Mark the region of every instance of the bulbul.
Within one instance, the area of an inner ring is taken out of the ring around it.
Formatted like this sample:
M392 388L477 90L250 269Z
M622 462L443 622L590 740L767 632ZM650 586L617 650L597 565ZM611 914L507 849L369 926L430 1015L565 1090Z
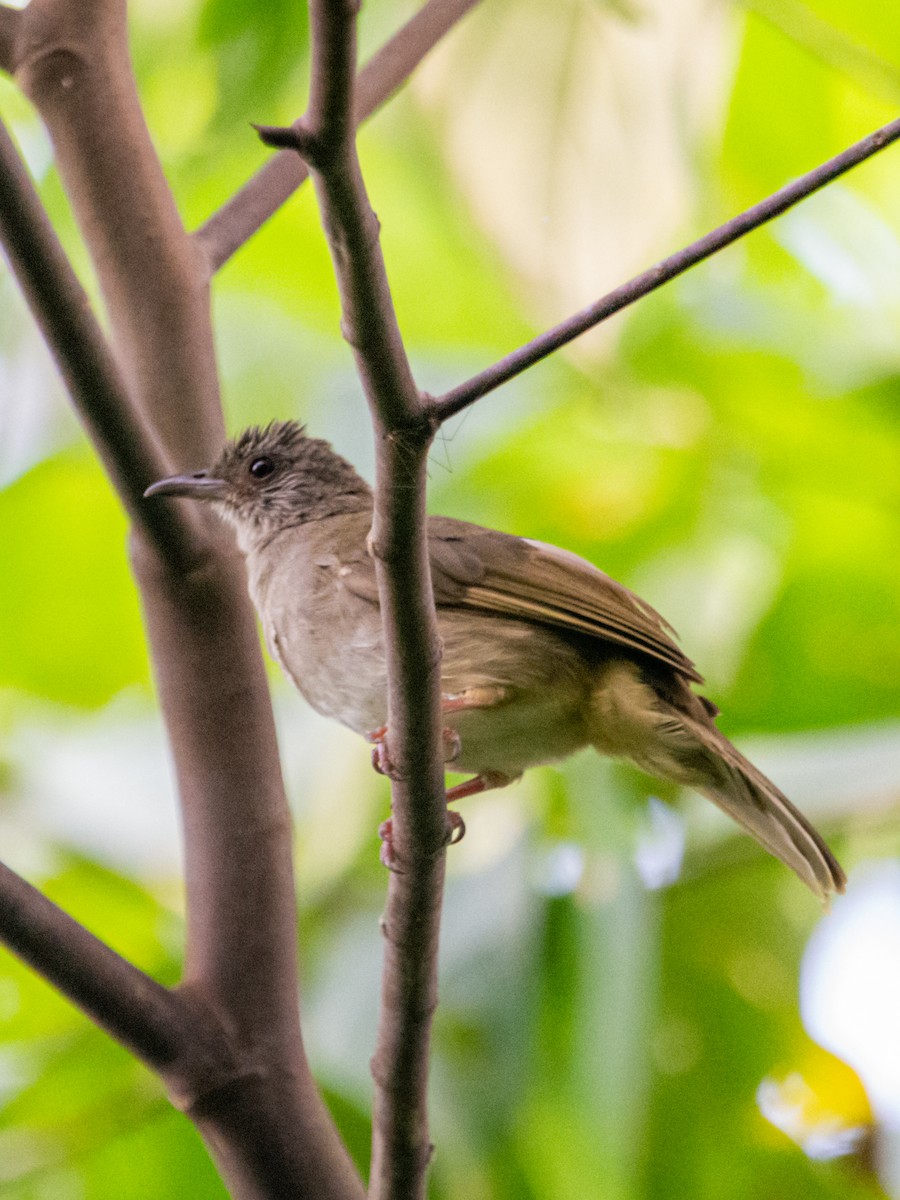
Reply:
M430 562L443 654L441 671L444 715L454 750L453 769L472 773L472 779L448 792L448 800L507 784L532 766L557 761L588 745L604 755L630 760L648 774L696 789L712 800L823 899L845 887L845 874L820 835L782 793L732 745L714 724L717 707L690 688L703 679L673 639L673 631L648 604L585 560L565 550L442 516L428 520ZM294 421L249 429L226 446L213 468L160 480L147 489L146 496L179 496L208 501L234 528L247 564L250 589L271 653L312 707L372 740L382 736L387 716L386 666L374 564L366 548L373 510L372 490L349 463Z

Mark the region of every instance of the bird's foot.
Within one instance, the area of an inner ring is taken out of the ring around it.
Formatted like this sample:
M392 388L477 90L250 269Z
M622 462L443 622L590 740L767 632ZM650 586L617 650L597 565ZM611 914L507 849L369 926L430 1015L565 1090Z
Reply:
M448 831L446 845L456 845L465 836L466 828L465 822L462 815L448 807L447 811Z
M386 743L382 741L378 741L373 744L371 755L372 765L376 772L389 778L397 778L393 765L389 757Z
M371 757L372 765L376 772L394 780L399 777L389 756L386 740L388 729L385 725L364 735L366 740L373 745Z
M393 842L393 819L389 818L378 826L378 835L382 843L379 857L382 864L392 872L401 873L397 865Z
M499 705L509 698L510 689L500 686L476 686L451 694L441 694L441 709L445 715L469 710L489 708ZM372 744L372 765L377 772L391 778L399 777L389 756L386 743L388 727L384 725L365 734L366 740ZM461 750L460 736L453 728L445 727L442 731L444 763L451 763L457 759ZM474 791L486 790L490 787L503 786L499 783L491 783ZM465 795L474 793L465 791Z
M366 739L373 745L372 754L372 765L377 772L390 778L398 778L397 774L388 753L386 741L387 731L387 726L383 726L365 735ZM443 753L442 762L451 763L459 756L461 749L461 742L458 732L446 726L442 731Z
M442 730L443 752L443 763L452 763L458 758L461 751L461 739L459 734L453 729L445 726Z
M394 873L403 873L399 867L393 844L393 825L390 818L380 824L378 834L382 842L380 857L381 863ZM460 814L448 808L446 813L447 817L447 832L444 844L448 846L457 844L465 834L465 822Z
M508 785L516 779L500 772L486 771L446 790L447 803ZM382 841L380 856L381 862L391 871L400 872L393 844L393 821L389 818L379 826L378 833ZM464 820L460 814L447 807L447 834L444 845L454 845L459 843L465 835L466 829Z

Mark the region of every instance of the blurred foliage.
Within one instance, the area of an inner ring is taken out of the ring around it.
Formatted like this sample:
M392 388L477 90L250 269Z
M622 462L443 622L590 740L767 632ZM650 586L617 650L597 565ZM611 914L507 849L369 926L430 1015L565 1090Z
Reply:
M900 591L898 587L900 154L895 148L476 407L445 430L432 457L432 508L571 547L642 593L675 623L736 738L750 734L833 840L847 866L897 854ZM583 758L466 807L469 835L451 857L433 1081L434 1200L720 1200L864 1200L899 1191L890 1120L869 1102L858 1075L804 1032L798 998L799 961L819 914L798 883L699 804L686 804L687 852L669 887L647 887L640 866L654 784L625 769ZM873 0L750 0L734 8L686 0L571 0L552 6L495 1L474 14L360 139L403 328L420 382L433 392L465 377L542 327L891 118L900 92L900 10ZM182 931L177 843L149 858L135 800L165 769L121 513L77 432L10 279L0 273L0 621L0 815L5 857L124 954L165 982L177 979ZM0 963L0 1186L8 1200L77 1200L224 1195L197 1137L147 1074L6 954ZM288 775L295 800L307 1045L335 1115L364 1170L384 885L374 834L387 792L368 772L366 747L309 714L273 673ZM246 123L288 120L302 108L307 30L301 6L228 0L133 0L133 52L150 125L187 222L195 227L265 159ZM335 285L308 187L221 271L214 298L229 426L295 414L368 471L373 452L349 357L338 336ZM0 99L78 267L90 278L39 122L9 81L0 81ZM369 53L409 12L393 0L372 0L363 10L362 44ZM816 1131L847 1136L834 1162L813 1158Z

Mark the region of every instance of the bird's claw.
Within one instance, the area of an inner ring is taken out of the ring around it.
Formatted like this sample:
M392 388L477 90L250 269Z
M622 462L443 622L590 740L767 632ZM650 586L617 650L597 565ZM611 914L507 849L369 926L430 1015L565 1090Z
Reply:
M461 751L461 738L457 731L449 727L444 727L442 731L443 751L443 759L444 763L452 763L458 758Z
M395 779L399 777L389 756L386 740L388 727L384 726L376 730L366 734L366 740L372 744L372 765L376 772L389 778ZM461 751L461 740L459 734L448 726L442 729L443 763L452 763L457 759Z
M386 745L380 742L373 745L371 756L372 765L375 771L380 774L391 778L393 769L389 758Z
M400 777L389 755L386 739L387 735L387 726L383 726L378 729L364 735L367 740L373 745L371 757L372 765L376 772L389 778L396 779Z
M458 844L466 834L466 826L464 820L460 814L454 810L447 808L447 815L448 827L446 845L450 846Z
M389 818L379 825L378 834L382 844L379 857L382 864L392 872L398 874L404 873L398 864L393 843L393 820ZM461 815L457 812L447 808L447 830L444 845L449 846L458 844L462 839L466 831L465 823Z
M399 874L403 873L398 866L393 844L393 837L392 820L389 818L379 825L378 835L382 842L380 853L380 861L389 871Z

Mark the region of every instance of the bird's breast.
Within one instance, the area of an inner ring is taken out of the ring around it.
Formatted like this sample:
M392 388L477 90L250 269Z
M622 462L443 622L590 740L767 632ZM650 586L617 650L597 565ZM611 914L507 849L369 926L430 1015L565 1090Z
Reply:
M381 727L386 721L386 671L379 608L351 593L343 583L342 567L336 556L314 552L314 548L287 546L279 559L250 574L250 592L259 613L270 652L309 704L323 715L338 720L362 735Z

